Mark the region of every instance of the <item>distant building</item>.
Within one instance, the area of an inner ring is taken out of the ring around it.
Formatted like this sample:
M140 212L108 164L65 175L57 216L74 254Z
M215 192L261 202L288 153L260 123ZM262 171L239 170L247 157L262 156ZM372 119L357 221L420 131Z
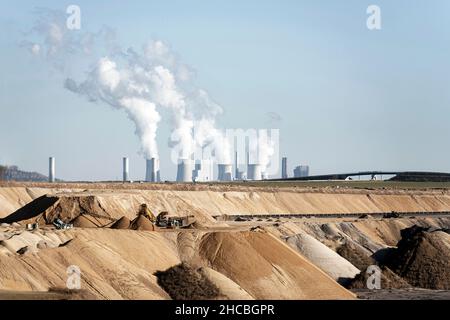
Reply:
M299 165L301 166L297 166L294 170L294 177L297 178L308 177L309 175L309 166L307 165Z
M283 157L282 160L282 174L281 178L283 179L287 179L288 178L287 167L287 157Z

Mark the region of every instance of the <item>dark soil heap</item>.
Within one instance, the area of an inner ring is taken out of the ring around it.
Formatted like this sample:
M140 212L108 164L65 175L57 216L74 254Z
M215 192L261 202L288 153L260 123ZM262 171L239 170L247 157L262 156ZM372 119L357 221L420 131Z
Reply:
M101 202L94 196L60 196L44 195L34 200L3 219L0 219L0 223L11 223L15 222L28 223L52 224L57 218L66 223L71 223L75 222L88 227L102 227L112 223L116 220L102 206ZM84 216L78 220L75 221L79 216Z
M365 270L368 266L376 264L374 259L366 254L364 251L353 244L348 242L343 243L336 251L340 255L347 260L357 268L360 270Z
M381 289L398 289L411 288L411 285L399 276L395 274L392 270L384 266L380 266L381 272ZM350 283L345 286L349 289L367 289L367 281L370 275L365 268L361 273L356 276Z
M414 226L401 231L402 238L397 245L397 249L393 251L388 260L387 265L400 276L416 287L439 290L450 290L450 251L447 245L449 230L441 229L435 230L418 226Z
M346 242L337 249L337 253L339 254L359 269L363 271L353 279L345 283L345 287L349 289L367 289L367 281L370 275L367 272L367 268L371 265L377 265L376 261L355 245L350 243ZM387 267L383 266L380 266L381 272L381 288L386 289L398 289L411 287L408 283Z
M159 271L154 274L158 279L158 283L170 296L173 300L210 300L219 297L220 293L219 289L205 276L201 269L196 269L184 263L183 263L164 271Z

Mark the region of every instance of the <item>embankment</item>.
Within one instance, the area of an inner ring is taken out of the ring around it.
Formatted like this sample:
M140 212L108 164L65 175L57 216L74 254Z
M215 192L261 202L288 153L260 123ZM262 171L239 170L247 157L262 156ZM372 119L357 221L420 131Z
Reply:
M171 189L163 185L160 189L150 190L131 190L127 189L103 190L92 189L81 192L77 189L73 190L18 187L0 187L0 218L4 218L38 197L47 194L60 198L70 198L77 199L93 197L100 207L110 216L115 219L123 217L134 218L140 205L146 203L153 212L167 211L175 215L195 215L199 220L210 221L212 216L270 214L306 214L317 215L329 213L339 214L358 213L413 212L439 212L450 211L450 193L446 191L409 191L375 190L307 190L279 189L265 191L261 188L234 188L230 191L226 186L222 190L216 186L210 190L179 190L176 186Z

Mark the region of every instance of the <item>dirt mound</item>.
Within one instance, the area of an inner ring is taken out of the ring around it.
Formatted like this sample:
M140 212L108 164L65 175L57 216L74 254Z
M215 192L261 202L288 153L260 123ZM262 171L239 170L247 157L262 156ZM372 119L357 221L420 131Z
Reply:
M367 268L372 265L376 265L377 264L376 260L367 254L364 249L353 243L347 241L337 249L337 253L338 253L362 271L354 278L345 283L345 287L349 289L367 289L367 281L371 274L367 272ZM412 287L406 281L396 274L386 266L379 266L381 270L381 289L399 289L408 288Z
M401 231L402 239L398 242L397 249L392 252L388 259L387 264L392 270L405 279L413 286L421 288L440 290L450 290L450 235L447 230L426 228L417 226L414 226Z
M208 266L231 279L256 299L353 299L354 295L339 285L328 275L280 240L273 236L263 231L255 232L215 232L207 234L202 238L199 248L200 255Z
M58 202L58 199L59 198L45 195L38 198L26 205L16 211L8 216L0 220L1 223L11 223L18 222L40 217L44 213L51 208Z
M165 234L153 232L128 232L124 230L113 230L105 228L96 228L76 229L68 230L42 230L42 234L37 233L23 232L0 244L0 291L17 292L33 292L37 293L46 292L55 288L66 288L67 274L68 265L78 266L82 272L81 283L81 289L86 290L99 299L115 300L120 299L169 299L168 295L157 283L157 279L153 274L159 270L165 270L181 262L172 241L167 239ZM16 250L28 245L32 254L17 255ZM34 255L37 246L43 239L48 243L47 248L37 251ZM74 239L68 242L69 237Z
M130 228L134 230L149 231L153 231L156 229L155 228L151 221L147 218L141 215L139 215L136 219L131 222Z
M67 223L75 220L78 216L82 215L89 216L90 220L96 225L102 227L114 221L114 214L105 210L96 196L72 196L68 197L60 197L51 210L47 210L44 214L44 218L47 223L52 223L54 219L58 218Z
M122 217L114 223L111 227L113 229L129 229L131 224L131 220L126 217Z
M375 264L375 260L368 255L360 248L356 245L348 241L347 241L337 248L337 253L348 261L353 265L360 270L366 270L368 266Z
M81 215L74 219L72 223L73 223L74 227L83 228L94 228L99 227L94 223L87 217L83 215Z
M411 288L411 285L387 267L382 266L380 267L381 273L381 289L400 289ZM345 286L349 289L367 289L367 282L369 278L372 273L368 273L366 268L366 270L364 270Z
M367 289L367 281L371 274L367 273L367 268L373 265L377 265L377 261L366 253L367 251L355 244L347 241L337 248L337 253L349 261L362 271L352 279L347 279L349 281L343 282L346 288L351 289ZM380 266L381 272L381 288L386 289L398 289L411 287L408 283L385 266Z
M36 199L5 218L0 220L1 223L5 222L8 223L16 222L31 223L38 222L42 224L50 224L56 219L60 219L67 223L73 223L80 215L89 216L89 219L93 225L102 227L107 225L114 221L115 212L106 212L99 200L96 196L81 196L77 195L69 196L56 196L46 195Z
M172 299L177 300L210 300L219 297L220 293L219 289L211 282L203 272L201 268L196 269L185 263L183 263L164 271L158 271L154 274L158 279L157 283L169 294Z
M341 283L345 279L353 278L361 271L344 258L317 240L305 233L301 233L287 238L286 241L290 246L303 255L333 278Z

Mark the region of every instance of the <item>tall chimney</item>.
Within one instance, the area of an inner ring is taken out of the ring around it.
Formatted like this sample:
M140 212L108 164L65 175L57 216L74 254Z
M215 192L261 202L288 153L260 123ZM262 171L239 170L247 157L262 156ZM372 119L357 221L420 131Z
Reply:
M129 180L129 159L128 157L124 157L123 160L123 182L128 182Z
M287 157L283 157L282 160L282 179L286 179L288 178L287 167Z
M55 183L55 159L54 157L50 157L49 160L49 182L53 183L54 181Z
M235 179L237 180L239 176L239 172L238 157L238 153L236 150L235 155Z

